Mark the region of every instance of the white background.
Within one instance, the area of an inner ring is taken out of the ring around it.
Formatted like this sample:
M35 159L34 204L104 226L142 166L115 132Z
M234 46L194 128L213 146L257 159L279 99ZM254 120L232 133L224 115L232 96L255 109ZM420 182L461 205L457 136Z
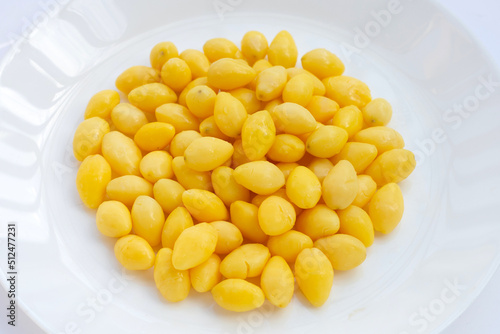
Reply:
M488 53L496 64L497 70L500 69L500 0L434 0L449 12L473 35L484 50ZM489 283L473 304L451 325L441 333L446 334L467 334L472 333L495 334L500 332L500 319L498 311L500 296L500 270L497 270ZM22 0L12 1L0 0L0 59L6 53L9 47L9 33L20 33L29 22L28 18L32 18L42 5L48 2L43 0ZM20 333L39 334L43 333L26 315L19 311L17 319L17 325L15 329L6 325L6 318L2 315L5 311L0 311L0 333ZM0 291L0 310L5 310L7 299L5 292Z

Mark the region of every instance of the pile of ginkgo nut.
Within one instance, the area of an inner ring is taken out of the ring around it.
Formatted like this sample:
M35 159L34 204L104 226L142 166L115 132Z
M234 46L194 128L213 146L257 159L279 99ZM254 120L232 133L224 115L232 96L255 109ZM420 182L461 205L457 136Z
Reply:
M198 292L211 292L218 305L240 313L260 307L266 298L277 307L287 307L293 295L295 278L301 291L313 306L322 306L329 297L335 270L351 270L366 259L366 249L374 242L374 231L389 233L397 226L403 215L403 196L397 183L408 177L415 167L414 155L405 148L401 135L387 125L392 115L391 105L382 98L372 99L368 86L360 80L343 75L344 65L338 57L326 49L315 49L301 56L302 68L296 67L298 52L292 36L286 31L279 32L269 45L263 33L251 31L244 35L240 48L226 38L216 38L206 41L202 51L188 49L179 54L173 42L162 42L153 47L150 56L151 66L133 66L116 78L116 87L129 98L122 103L118 91L106 90L94 94L85 110L85 119L76 130L73 143L75 157L81 161L76 180L77 189L84 204L97 209L96 220L98 231L107 236L117 238L114 251L119 262L128 270L146 270L154 266L154 278L157 288L168 301L177 302L186 298L192 286ZM260 276L260 287L246 280Z

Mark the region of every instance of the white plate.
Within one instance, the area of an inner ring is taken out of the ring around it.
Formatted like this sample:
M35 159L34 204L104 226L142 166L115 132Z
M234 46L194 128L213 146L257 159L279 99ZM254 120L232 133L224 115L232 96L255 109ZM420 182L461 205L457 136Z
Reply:
M0 202L2 220L18 222L19 303L40 327L50 333L69 333L79 329L83 333L296 333L312 332L365 333L433 333L442 329L460 314L479 293L499 263L500 227L495 209L500 199L500 117L496 109L500 102L498 74L489 60L457 23L433 5L423 1L358 1L298 1L292 2L227 0L178 2L94 1L73 1L16 44L0 66ZM298 291L288 308L278 310L267 304L261 309L243 314L226 313L213 303L210 294L191 293L188 299L176 305L162 300L155 288L151 271L140 273L122 271L112 252L113 241L101 236L95 228L94 212L83 207L75 190L74 181L78 164L72 156L72 134L81 120L88 99L97 91L114 87L114 78L128 66L148 63L149 49L160 40L172 40L180 49L201 47L211 37L226 37L238 43L247 30L261 30L270 40L281 29L289 30L296 40L300 54L317 47L325 47L336 53L346 64L346 74L360 78L370 86L374 97L384 97L392 103L395 113L390 125L402 133L409 148L417 154L418 166L410 178L401 183L405 198L406 211L401 225L390 236L378 236L363 266L349 272L337 272L331 297L321 309L311 308ZM5 285L6 263L1 261L0 281ZM0 233L5 242L6 231Z

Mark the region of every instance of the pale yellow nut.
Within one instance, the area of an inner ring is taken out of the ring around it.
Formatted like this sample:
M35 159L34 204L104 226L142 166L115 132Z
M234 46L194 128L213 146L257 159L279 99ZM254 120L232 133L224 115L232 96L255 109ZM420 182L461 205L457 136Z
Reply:
M334 210L347 208L352 203L356 196L358 191L358 182L356 172L354 168L350 162L346 160L341 160L332 168L323 181L322 188L322 196L327 206Z
M102 142L102 154L113 170L120 175L140 175L140 162L142 158L142 154L139 148L132 139L117 131L111 131L104 136Z
M163 247L172 248L173 250L176 241L181 233L186 229L194 225L193 220L186 208L179 206L173 210L168 216L164 224L162 229L161 242Z
M361 173L374 161L377 156L378 152L376 146L367 143L355 142L347 142L344 146L340 152L331 158L331 163L336 164L342 160L346 160L350 162L353 166L357 173Z
M290 303L293 296L294 288L294 277L290 267L282 257L278 256L273 256L267 263L262 273L260 283L263 291L267 299L274 305L281 308L285 307Z
M332 120L332 125L337 126L346 130L350 138L360 131L363 127L363 117L361 112L358 107L354 106L345 106L347 107L340 108L335 114Z
M369 126L383 126L388 124L392 117L392 107L388 101L382 98L376 98L369 102L362 110L363 116L365 123Z
M339 108L338 103L326 97L322 96L314 95L311 99L309 103L306 107L317 121L322 123L326 123L333 119L334 115L338 112Z
M193 141L186 149L184 153L184 160L187 167L199 172L210 171L220 166L232 156L234 150L231 144L223 140L212 137L203 137Z
M208 78L205 76L201 77L199 77L193 80L187 85L186 86L179 95L178 98L178 104L187 107L186 98L188 92L193 88L197 86L204 85L206 85L216 92L218 89L208 84Z
M172 166L174 174L178 182L186 189L201 189L209 191L213 191L210 174L209 172L199 172L191 169L186 166L183 156L177 156L172 161Z
M106 187L106 193L108 197L112 200L116 200L121 202L127 206L131 207L136 199L138 197L142 195L151 196L153 195L153 187L151 183L141 177L133 175L126 175L124 176L118 177L110 181L109 182Z
M270 101L277 98L281 97L284 88L287 82L287 76L286 69L282 66L274 66L267 69L262 70L256 77L255 86L256 95L259 100L264 101Z
M248 202L250 199L250 191L238 183L236 181L233 175L233 169L229 167L225 166L220 166L213 170L211 174L211 179L215 194L223 201L225 205L229 207L233 202L238 201L243 201Z
M173 267L178 270L185 270L196 267L207 260L211 256L215 249L217 242L217 231L213 227L206 223L199 223L182 231L176 241L173 249L172 260Z
M155 261L155 253L147 241L140 237L135 235L126 235L117 240L114 247L114 253L116 258L123 267L128 270L146 270L152 267Z
M321 158L329 158L340 152L346 143L348 139L348 133L342 128L335 126L331 125L327 125L318 128L308 136L306 143L306 148L307 152L316 157Z
M193 287L196 291L201 293L209 291L216 285L221 281L222 277L219 270L221 261L220 257L216 254L212 254L206 261L199 265L189 270L190 279Z
M160 72L153 68L145 66L138 65L129 68L120 74L117 78L115 82L116 87L125 94L128 95L133 89L146 84L151 83L160 82Z
M246 312L261 307L265 300L264 294L259 287L242 279L227 279L217 284L211 291L214 299L218 305L227 310L237 312Z
M235 59L224 58L216 61L210 65L207 75L208 84L216 88L224 90L230 90L243 87L252 81L256 75L256 71L247 64Z
M154 184L153 191L154 197L161 206L166 214L169 214L177 207L182 205L182 194L185 190L181 184L176 181L169 179L160 179Z
M262 105L261 101L257 97L255 91L247 88L238 88L233 90L229 91L230 94L241 102L245 108L248 114L253 114L262 109Z
M289 134L298 135L304 134L312 131L317 127L317 122L309 111L305 108L295 103L285 102L275 107L270 113L278 131L282 131Z
M202 51L191 49L186 49L181 53L179 57L186 62L190 69L193 79L202 77L206 77L210 63L208 59Z
M187 131L182 131L176 134L173 138L170 143L170 152L173 157L183 156L186 148L190 145L190 143L196 139L203 137L199 132L192 130L185 130Z
M300 160L304 155L306 150L306 146L302 140L296 136L289 134L280 134L275 137L275 140L267 153L267 157L273 161L282 162L295 162Z
M367 85L358 79L341 75L322 79L326 89L326 97L330 98L338 103L340 107L343 107L351 105L361 108L371 101L371 92Z
M235 180L249 190L262 195L268 195L279 189L286 183L282 172L272 163L265 161L253 161L241 165L236 168L233 173Z
M214 221L209 224L216 229L218 234L217 244L214 252L217 254L221 254L223 255L228 254L237 248L241 245L243 241L243 237L239 229L233 224L229 222L225 221Z
M243 279L251 277L256 277L260 275L271 255L268 248L261 244L251 244L253 243L240 246L227 255L222 261L220 267L220 271L223 276L227 278L239 278Z
M295 162L288 163L284 162L280 162L275 165L281 170L285 178L285 183L288 178L290 174L299 164Z
M148 196L141 195L135 200L131 210L132 224L135 234L143 238L153 247L159 245L161 241L161 237L163 226L165 219L164 213L161 207L156 200Z
M209 191L198 189L189 189L184 192L182 196L182 201L185 207L196 220L203 222L210 222L220 220L227 220L229 217L228 211L220 198L213 193Z
M156 257L154 271L154 279L156 286L164 298L171 302L178 302L183 300L188 297L191 285L189 271L185 270L178 270L173 267L172 261L173 251L169 248L163 248L158 251Z
M235 201L230 206L230 212L231 220L236 227L240 230L244 238L252 242L265 243L267 242L268 237L262 230L259 225L258 220L258 208L256 205L242 201Z
M312 160L307 166L316 176L321 183L322 183L324 179L328 173L333 167L333 165L331 161L325 158L313 158Z
M321 79L335 76L342 75L345 69L343 62L333 53L323 48L319 48L310 51L305 54L301 59L302 67Z
M255 195L252 199L251 203L255 205L260 206L264 200L271 196L277 196L282 198L291 203L295 211L296 215L299 215L302 211L302 209L300 208L290 200L286 193L286 189L284 187L279 189L273 193L269 195Z
M166 42L161 42L155 45L152 49L150 53L150 62L152 67L160 71L165 62L172 58L175 58L179 56L177 46L176 48L175 44L169 41L164 41Z
M165 178L172 178L174 174L172 168L172 158L168 152L162 151L154 151L145 155L142 159L140 163L140 170L143 177L147 180L153 184L159 180Z
M342 210L338 210L338 214L340 221L340 226L339 233L351 235L359 240L363 243L366 248L372 245L374 240L374 228L371 220L369 216L366 211L359 207L352 205Z
M389 233L394 230L401 220L403 215L404 207L404 201L402 193L399 187L396 183L388 183L380 188L372 197L369 205L368 212L371 219L376 230L385 234Z
M366 248L361 241L351 235L343 234L337 234L319 239L314 242L314 246L323 252L330 262L334 270L344 270L342 271L350 270L360 265L366 258Z
M143 111L129 103L120 103L112 110L111 115L111 119L113 123L117 130L128 136L134 136L140 128L148 123L148 119Z
M259 207L258 213L259 225L264 233L271 236L274 236L282 234L293 228L296 220L296 214L294 208L290 202L278 196L271 196L266 198Z
M92 96L87 105L84 115L84 119L88 119L94 117L100 117L104 119L109 118L112 110L120 101L119 93L113 90L104 90L99 92Z
M299 74L290 79L285 86L283 90L282 97L284 102L293 102L303 106L307 106L311 100L313 95L314 89L314 83L312 78L307 74Z
M280 65L286 68L293 67L296 65L297 60L298 56L298 52L297 47L293 38L291 34L287 31L283 30L278 33L274 38L271 43L268 49L268 58L270 63L274 65Z
M210 62L214 62L220 59L225 58L236 58L237 53L239 50L237 46L231 41L225 38L212 38L206 42L203 46L203 50L206 56Z
M205 118L200 124L199 129L199 133L204 137L214 137L225 141L229 141L232 139L231 138L223 133L217 125L214 116L212 116Z
M290 263L294 263L299 253L304 249L313 247L313 242L311 238L305 234L295 230L291 230L277 236L271 236L267 242L267 246L273 256L279 256L283 258L286 262Z
M111 179L111 168L107 161L100 155L91 155L86 157L78 169L76 177L76 188L83 203L89 208L95 209L104 201L106 193L106 188Z
M352 204L353 205L363 208L370 200L377 189L377 185L373 179L368 175L361 174L363 175L358 175L358 183L359 187L357 195Z
M214 109L214 119L217 126L224 134L230 137L238 137L241 133L242 127L248 115L245 108L241 102L230 94L226 92L220 92L216 97Z
M416 162L414 154L410 151L405 149L394 149L380 154L366 169L364 173L372 177L379 187L389 183L397 183L407 178L412 173L416 166Z
M263 72L262 71L273 66L267 59L261 59L257 61L252 66L257 73Z
M313 95L318 96L323 96L325 93L325 87L322 81L317 77L310 72L302 68L292 67L285 69L287 70L287 74L288 80L290 80L294 77L298 75L305 74L307 74L313 82Z
M126 206L122 203L117 201L105 201L99 205L96 215L96 225L99 231L104 235L110 237L121 237L129 234L132 228L132 224L130 212Z
M246 156L253 161L262 159L268 152L274 143L276 135L276 129L273 121L268 111L266 110L262 110L250 115L249 115L242 127L241 137L243 149Z
M160 83L150 83L138 87L132 90L128 95L128 99L132 105L133 105L145 112L154 113L157 107L167 103L173 103L177 102L177 96L175 92L168 86L164 84Z
M339 217L336 212L324 204L319 204L312 208L304 211L297 218L295 229L307 235L314 241L321 238L332 235L338 232L340 225Z
M110 127L107 121L99 117L93 117L87 119L80 123L75 132L73 139L73 152L76 159L82 162L87 156L101 153L101 149L102 141L105 135L110 132Z
M297 166L290 174L286 182L286 193L291 202L303 209L309 209L315 206L321 198L322 193L321 184L316 175L309 169L303 166Z
M192 78L191 71L187 63L183 60L179 58L172 58L165 62L161 69L161 76L163 83L169 87L174 91L179 93L191 82Z
M376 146L379 155L387 151L394 149L402 149L405 145L404 141L401 135L395 130L391 128L384 126L377 126L364 129L355 134L352 139L353 141L358 142L367 143Z
M299 288L312 305L316 307L322 306L326 302L329 297L333 282L334 272L331 263L322 251L316 248L306 248L298 255L295 264L295 275Z
M215 102L216 94L211 88L205 85L201 85L193 88L187 93L186 98L186 103L188 107L192 114L199 118L206 118L213 115L214 111Z
M163 149L170 143L172 139L175 135L175 128L170 124L162 122L152 122L142 126L137 132L134 137L135 143L143 150L148 152Z
M158 122L163 122L168 123L174 126L177 134L182 131L191 130L198 130L199 126L199 120L185 107L179 104L171 103L167 103L157 108L155 114Z
M241 43L241 51L246 60L252 65L257 61L263 59L267 54L268 46L268 42L265 36L261 33L257 31L248 31L243 37Z

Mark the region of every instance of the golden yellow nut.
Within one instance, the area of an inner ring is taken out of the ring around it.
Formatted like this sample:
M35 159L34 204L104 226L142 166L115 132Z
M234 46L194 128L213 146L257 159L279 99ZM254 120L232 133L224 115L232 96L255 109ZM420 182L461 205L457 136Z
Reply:
M225 58L236 58L237 53L239 50L237 46L231 41L225 38L212 38L203 44L203 49L204 53L210 62L214 62L220 59Z
M141 177L133 175L127 175L118 177L110 181L106 187L106 193L108 197L112 200L116 200L121 202L127 206L131 207L136 199L138 197L142 195L149 196L153 196L153 187L151 183Z
M179 57L186 62L190 69L193 79L202 77L206 77L210 63L208 59L202 51L191 49L186 49L181 53Z
M283 258L286 262L290 263L294 263L299 253L304 249L313 247L313 242L311 238L305 234L295 230L291 230L277 236L271 236L267 242L267 246L273 256L279 256Z
M146 270L152 267L155 261L155 253L147 241L136 235L126 235L117 240L114 247L115 256L121 265L128 270Z
M216 93L209 87L205 85L201 85L193 88L187 93L186 98L186 103L188 107L192 114L199 118L206 118L213 115L214 111L215 101L216 97Z
M310 237L313 241L328 236L333 235L338 232L340 225L340 221L336 212L324 204L318 204L313 208L303 211L303 213L298 216L295 227L296 230L305 234Z
M145 66L138 65L129 68L120 74L117 78L115 82L116 87L125 94L128 95L133 89L146 84L151 83L160 82L160 72L153 68Z
M259 225L258 218L258 208L256 205L242 201L235 201L230 206L230 214L232 223L240 230L244 238L252 242L261 243L267 243L268 237L262 230Z
M161 122L151 122L141 127L134 136L134 140L137 145L140 148L145 151L153 151L162 149L166 147L171 141L175 134L175 128L171 125L167 123Z
M179 58L172 58L165 62L161 69L161 77L164 84L171 88L175 92L179 93L191 82L192 78L191 70L187 63L183 60Z
M304 134L315 130L317 126L317 122L309 111L305 108L295 103L285 102L275 107L270 113L278 131L281 131L289 134L298 135Z
M259 225L264 233L270 236L274 236L282 234L293 228L296 220L296 214L294 208L290 202L278 196L270 196L265 199L259 207L258 214Z
M203 137L193 141L187 148L184 153L184 160L187 167L199 172L210 171L220 166L229 159L231 158L234 150L231 144L223 140L212 137Z
M359 240L363 243L366 248L372 245L374 240L374 228L371 220L369 216L366 211L359 207L352 205L342 210L338 210L338 214L340 221L340 226L339 233L351 235Z
M382 98L376 98L369 102L362 110L363 116L365 123L369 126L384 126L388 124L392 117L392 107L388 101Z
M181 233L186 229L194 225L193 220L187 209L181 206L179 206L173 209L166 219L162 229L161 242L163 247L172 248L173 250L176 241Z
M174 268L178 270L186 270L197 266L206 261L212 254L216 248L218 234L214 227L206 223L200 223L184 230L183 230L175 242L174 249L173 247L172 261Z
M253 64L253 68L257 73L257 74L268 68L273 67L273 65L266 59L260 59ZM255 87L252 88L255 89Z
M285 183L288 178L290 174L299 164L295 162L288 163L284 162L280 162L275 165L281 170L285 178Z
M241 102L230 94L226 92L220 92L215 99L214 114L214 119L217 126L224 134L230 137L238 137L241 133L243 125L248 115L245 108Z
M261 275L262 271L270 257L271 256L268 248L261 244L254 244L250 243L241 246L232 251L222 260L220 267L220 271L223 276L227 278L239 278L244 279Z
M229 167L225 166L220 166L213 170L211 174L211 179L215 194L223 201L225 205L229 207L233 202L238 201L243 201L248 202L250 198L250 191L238 183L236 181L233 175L233 169Z
M302 68L292 67L285 69L287 70L287 74L288 80L290 80L294 77L298 75L305 74L307 74L313 82L313 95L318 96L323 96L325 93L325 87L322 81L317 77L310 72Z
M216 229L218 234L217 244L214 253L223 255L228 254L237 248L241 245L243 241L243 237L239 229L233 224L229 222L225 221L214 221L209 224Z
M358 182L359 187L357 195L352 204L361 208L363 208L370 200L377 189L377 185L373 179L368 175L363 174L357 176Z
M270 101L265 104L264 109L268 111L268 112L272 112L276 106L277 106L283 103L283 100L281 98L277 98L275 99Z
M287 74L286 69L282 66L274 66L263 70L257 75L255 83L255 88L257 99L264 101L270 101L277 98L281 97L284 88L287 82Z
M170 214L173 210L179 206L182 206L182 194L185 190L181 184L176 181L169 179L160 179L155 183L153 187L153 191L154 197L161 206L166 214Z
M353 141L358 142L367 143L376 146L379 155L387 151L394 149L402 149L405 145L404 141L401 135L395 130L391 128L384 126L377 126L364 129L355 134L352 139Z
M129 234L132 228L132 224L130 212L126 206L122 203L117 201L105 201L99 205L96 215L96 224L99 231L104 235L110 237L121 237Z
M189 83L186 86L179 95L178 98L178 104L187 107L186 98L188 92L193 88L197 86L204 85L206 85L212 89L212 90L217 91L218 89L208 84L208 80L206 76L202 76L204 77L199 77L193 80Z
M147 180L153 184L159 180L165 178L172 178L174 174L172 168L172 158L168 152L162 151L154 151L145 155L142 159L140 165L140 170L143 177Z
M191 169L186 166L183 156L177 156L172 161L172 166L174 174L178 182L186 189L201 189L209 191L213 191L210 174L209 172L199 172Z
M314 246L323 252L330 262L334 270L344 270L342 271L350 270L360 265L366 258L366 248L362 242L353 236L345 234L337 234L319 239L314 242Z
M342 75L345 69L343 62L333 53L323 48L320 48L309 51L301 58L302 67L310 72L316 76L320 79Z
M163 122L168 123L174 126L177 134L182 131L191 130L199 130L199 120L185 107L179 104L171 103L167 103L157 108L155 114L158 122Z
M267 157L272 160L279 162L295 162L300 160L304 156L306 148L304 142L296 136L289 134L280 134L275 137L274 142L267 153Z
M262 272L260 283L265 296L275 306L282 308L286 307L290 302L293 296L294 288L294 277L290 267L282 257L278 256L273 256L267 263Z
M155 45L152 49L150 53L150 62L152 67L160 71L165 62L172 58L175 58L179 56L177 46L176 48L175 44L169 41L164 41L166 42L161 42Z
M366 169L364 173L372 177L379 187L389 183L398 183L408 177L412 173L416 166L416 162L414 154L410 151L405 149L394 149L380 154Z
M266 110L262 110L250 115L249 115L242 127L241 135L242 145L245 154L249 159L253 161L262 159L268 152L271 148L275 140L276 134L276 129L273 121L268 111Z
M102 142L102 154L113 170L120 175L140 175L140 162L142 158L142 154L139 148L132 139L117 131L111 131L104 136Z
M222 278L219 270L221 261L220 257L216 254L212 254L206 261L199 265L189 270L190 277L192 286L196 291L201 293L209 291L216 285L220 282Z
M265 161L252 161L239 166L234 170L233 175L237 183L242 185L249 190L262 195L268 195L279 189L286 183L282 172L272 163Z
M129 103L120 103L112 110L111 115L111 119L113 123L117 130L128 136L134 136L135 134L140 128L148 123L148 119L143 111Z
M358 191L358 182L356 172L354 168L350 162L346 160L341 160L331 169L323 181L322 188L322 193L323 199L328 207L334 210L347 208L352 203L356 196Z
M255 91L247 88L239 88L229 91L230 94L241 102L249 115L254 113L262 109L262 105L261 101L257 97Z
M132 224L135 234L143 238L153 247L159 245L161 242L162 231L165 220L164 212L156 200L148 196L141 195L136 198L131 210Z
M311 100L313 95L314 89L314 84L313 80L310 75L306 74L299 74L290 79L286 84L283 90L282 97L284 102L293 102L303 106L307 106Z
M372 220L375 230L387 234L394 230L401 220L403 215L404 207L404 201L402 193L399 187L396 183L388 183L375 192L370 202L368 211L369 215Z
M347 142L344 146L340 152L331 158L331 163L336 164L342 160L346 160L350 162L353 166L357 173L361 173L374 161L377 156L378 152L376 146L367 143L355 142Z
M332 125L337 126L346 130L350 138L360 131L363 127L363 116L361 112L358 107L350 105L352 106L347 106L339 109L335 114L332 120Z
M285 67L285 68L294 67L296 64L298 56L298 52L297 47L293 38L291 34L287 31L283 30L278 33L274 38L271 43L268 49L267 55L270 63L274 65L279 65Z
M195 219L201 222L209 222L221 220L226 220L229 218L228 211L221 199L212 192L200 189L188 189L182 195L182 202L186 208Z
M211 291L214 299L218 305L227 310L237 312L246 312L261 307L265 300L264 292L257 286L242 279L227 279L217 284Z
M322 251L316 248L306 248L300 252L295 263L295 275L299 288L312 305L316 307L322 306L329 297L333 283L334 272L331 263Z
M185 130L187 131L182 131L176 134L173 138L170 143L170 152L173 157L183 156L186 148L196 139L203 137L199 132L192 130Z
M251 82L257 74L255 70L247 64L235 59L228 58L224 58L216 61L210 65L207 75L208 84L216 88L224 90L230 90L243 87Z
M138 87L132 90L128 95L128 99L132 105L133 105L145 112L154 113L157 107L167 103L173 103L177 102L177 96L175 92L168 86L164 84L160 83L150 83Z
M321 158L329 158L340 152L346 143L348 139L348 133L342 128L337 126L331 125L325 125L327 126L322 126L313 131L308 137L306 143L306 148L307 152L316 157Z
M371 101L371 94L370 90L366 84L359 80L348 76L341 75L322 79L326 89L326 96L335 101L342 107L353 105L359 108L363 107Z
M75 132L73 139L73 152L76 159L82 162L87 156L101 153L101 148L103 137L110 132L110 127L107 121L99 117L93 117L87 119L80 123Z
M286 182L286 194L292 203L303 209L309 209L315 206L321 198L322 192L321 184L316 175L309 169L303 166L297 166L290 174Z
M174 268L172 261L173 251L169 248L163 248L158 251L155 261L154 274L154 279L156 286L164 298L171 302L178 302L184 300L189 294L191 283L189 271L185 270L178 270Z
M322 96L314 95L311 99L309 103L306 107L317 121L322 123L326 123L333 119L334 115L338 112L339 108L338 103L326 97Z
M84 115L84 119L88 119L94 117L100 117L104 119L109 118L111 112L114 107L120 102L120 98L119 93L113 90L104 90L99 92L92 96L87 105Z
M279 189L273 193L269 195L255 195L252 199L251 203L255 205L260 206L264 200L271 196L277 196L282 198L291 203L295 211L296 215L299 215L302 211L303 210L296 205L296 204L292 203L288 196L287 196L285 187Z
M86 157L78 169L76 177L76 188L83 203L88 207L93 209L98 207L104 200L106 193L106 188L111 179L111 168L107 161L102 156L97 154L98 155L91 155Z
M316 157L312 159L312 160L307 166L316 176L321 183L322 183L324 179L328 173L333 167L333 165L331 161L325 158L316 158Z
M264 59L267 54L268 46L268 42L265 36L261 33L257 31L248 31L243 37L241 43L241 51L243 55L250 65L254 65L255 62L259 60Z

